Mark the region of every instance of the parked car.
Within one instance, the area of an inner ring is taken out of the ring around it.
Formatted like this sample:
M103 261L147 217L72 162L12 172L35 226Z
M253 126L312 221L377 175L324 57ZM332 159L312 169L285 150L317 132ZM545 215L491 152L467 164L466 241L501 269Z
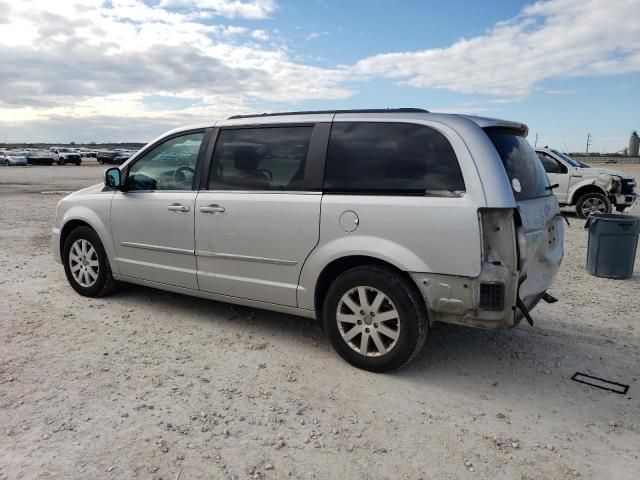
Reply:
M109 163L112 164L121 164L130 158L131 154L127 152L121 151L103 151L97 153L97 161L101 164Z
M30 150L27 155L27 160L28 164L35 165L52 165L54 161L53 156L49 152L42 150Z
M603 168L595 168L559 151L547 147L535 149L552 184L558 185L553 190L561 207L575 206L578 217L586 218L593 213L611 213L614 207L619 212L623 212L626 208L631 207L637 198L635 178L630 174L615 170Z
M76 165L81 165L81 155L69 148L63 147L52 147L48 150L53 159L56 164L60 165L64 165L72 163Z
M0 162L8 166L27 165L27 156L26 152L11 150L7 150L3 151L0 151Z
M522 123L460 115L434 114L417 109L310 112L234 117L204 127L173 130L149 144L121 166L106 169L104 182L67 196L57 206L52 236L54 258L63 264L68 281L79 294L93 298L108 294L119 280L200 297L320 319L337 353L355 366L372 371L389 371L403 366L418 353L432 324L442 322L491 329L514 327L544 297L555 276L563 256L563 220L540 161L525 138L528 130Z

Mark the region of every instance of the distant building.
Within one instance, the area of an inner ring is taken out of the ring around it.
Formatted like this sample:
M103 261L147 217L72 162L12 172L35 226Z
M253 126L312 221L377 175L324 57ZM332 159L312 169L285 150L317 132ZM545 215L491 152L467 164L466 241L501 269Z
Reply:
M635 157L639 156L640 138L638 135L637 131L634 130L631 135L630 138L629 142L628 155L631 156Z

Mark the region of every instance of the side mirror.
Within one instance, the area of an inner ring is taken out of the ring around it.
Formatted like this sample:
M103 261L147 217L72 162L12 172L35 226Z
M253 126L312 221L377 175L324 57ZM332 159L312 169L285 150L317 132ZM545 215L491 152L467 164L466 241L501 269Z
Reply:
M106 187L118 189L122 188L121 178L121 174L120 169L116 167L112 167L107 169L104 174L104 183Z

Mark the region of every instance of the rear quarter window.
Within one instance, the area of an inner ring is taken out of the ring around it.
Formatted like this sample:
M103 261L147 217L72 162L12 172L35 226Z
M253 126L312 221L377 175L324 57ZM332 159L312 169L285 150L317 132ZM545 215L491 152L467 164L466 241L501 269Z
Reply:
M450 143L440 132L426 126L402 123L364 122L336 122L332 127L328 149L324 183L325 191L336 193L410 195L460 196L466 190L458 160Z
M485 131L499 154L511 184L511 188L516 200L526 200L551 195L548 178L541 162L534 150L523 136L515 130L500 128L487 128Z

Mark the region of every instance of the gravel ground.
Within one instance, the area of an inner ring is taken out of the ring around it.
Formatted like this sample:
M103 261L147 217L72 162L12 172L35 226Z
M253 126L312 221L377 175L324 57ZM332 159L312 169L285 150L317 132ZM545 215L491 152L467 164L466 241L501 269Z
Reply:
M0 291L0 479L144 479L255 478L379 479L476 478L507 479L588 478L637 479L640 466L640 273L625 281L598 279L585 273L586 237L582 222L574 217L566 233L566 257L551 292L561 300L554 305L542 304L534 311L535 327L524 324L508 332L489 332L439 324L430 332L423 354L406 369L385 376L352 369L333 352L321 329L313 321L126 285L110 297L96 300L80 297L68 286L62 267L53 261L48 243L54 205L63 193L100 181L102 169L94 161L82 166L0 168ZM569 378L578 370L631 385L627 395L619 395L572 382Z

